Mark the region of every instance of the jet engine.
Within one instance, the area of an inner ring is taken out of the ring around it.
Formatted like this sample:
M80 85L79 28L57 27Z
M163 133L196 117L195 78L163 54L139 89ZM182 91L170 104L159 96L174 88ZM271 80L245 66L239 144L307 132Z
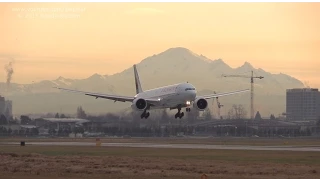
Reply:
M193 107L199 110L199 111L203 111L207 108L208 104L207 100L206 100L203 98L198 98L200 99L196 99L193 104Z
M132 103L131 107L135 110L140 111L144 111L147 107L147 101L143 99L139 98L141 99L135 99Z

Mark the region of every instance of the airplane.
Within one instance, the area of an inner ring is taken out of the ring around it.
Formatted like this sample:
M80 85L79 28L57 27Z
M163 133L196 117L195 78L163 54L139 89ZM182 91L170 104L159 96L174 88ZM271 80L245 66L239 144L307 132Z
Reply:
M147 119L150 115L150 110L155 109L164 109L169 108L170 110L176 109L179 111L175 114L175 118L180 118L180 119L184 116L184 112L180 112L182 108L186 108L186 113L191 111L191 106L199 111L203 111L207 108L208 104L207 100L213 98L241 93L249 91L249 89L234 91L232 92L218 93L201 96L196 96L197 92L195 87L189 83L180 83L166 86L144 91L142 89L136 65L134 63L133 67L134 71L135 83L136 95L132 97L130 96L124 96L105 94L89 92L75 90L62 88L58 87L53 87L58 89L67 91L81 93L85 95L92 96L96 98L102 98L116 101L125 102L131 102L131 108L136 111L141 111L142 113L140 117Z

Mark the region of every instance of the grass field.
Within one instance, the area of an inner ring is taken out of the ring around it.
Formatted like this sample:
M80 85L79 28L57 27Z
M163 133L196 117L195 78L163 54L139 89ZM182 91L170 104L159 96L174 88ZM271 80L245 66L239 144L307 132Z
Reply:
M2 145L0 148L0 178L200 178L201 174L206 174L210 178L320 178L320 152L315 152L268 151L223 150L189 149L167 149L145 148L98 147L54 146L16 146Z
M100 141L104 143L147 143L170 144L201 144L224 145L248 145L255 146L253 145L260 146L279 146L277 145L286 146L284 145L293 146L320 146L320 138L100 138ZM18 142L22 141L45 142L95 142L97 138L0 138L0 142Z

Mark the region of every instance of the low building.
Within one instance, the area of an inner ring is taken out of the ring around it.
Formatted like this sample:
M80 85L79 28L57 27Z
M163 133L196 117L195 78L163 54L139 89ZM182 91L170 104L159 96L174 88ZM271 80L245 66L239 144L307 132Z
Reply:
M34 125L26 125L14 124L10 124L8 125L1 125L0 128L0 135L13 136L33 136L38 135L38 127Z
M40 119L35 119L35 123L39 128L39 134L44 135L50 134L49 130L53 130L56 132L62 132L66 134L68 134L74 131L75 128L78 127L83 126L83 124L89 122L89 120L76 118L38 118Z

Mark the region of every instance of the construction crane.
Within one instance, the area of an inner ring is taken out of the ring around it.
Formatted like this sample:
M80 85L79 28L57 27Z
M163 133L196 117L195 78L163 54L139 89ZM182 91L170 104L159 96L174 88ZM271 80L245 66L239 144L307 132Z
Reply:
M220 108L224 106L219 102L218 97L216 97L217 104L218 110L218 119L222 119L220 113ZM214 98L213 101L212 103L214 103ZM215 90L214 93L215 94L216 94Z
M251 118L253 121L254 117L254 78L256 78L261 79L265 77L261 76L253 76L253 71L251 71L251 76L243 75L221 75L224 77L235 77L250 78L251 80Z

